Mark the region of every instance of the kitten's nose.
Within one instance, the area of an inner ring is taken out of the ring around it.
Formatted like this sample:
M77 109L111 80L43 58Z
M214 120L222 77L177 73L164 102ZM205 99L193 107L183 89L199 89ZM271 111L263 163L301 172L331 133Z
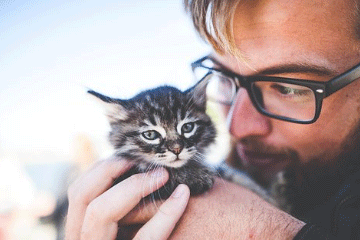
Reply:
M179 147L175 147L173 150L173 151L175 154L179 154L181 152L181 148Z
M183 146L177 143L173 144L172 144L168 146L168 149L172 152L177 155L180 154L181 150L182 152Z

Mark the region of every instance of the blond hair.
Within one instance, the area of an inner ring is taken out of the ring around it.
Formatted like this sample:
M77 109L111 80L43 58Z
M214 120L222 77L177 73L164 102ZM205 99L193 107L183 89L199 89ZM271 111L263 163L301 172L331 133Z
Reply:
M196 30L204 40L211 44L215 51L221 54L222 53L227 52L234 56L243 58L236 46L233 31L233 21L236 8L240 1L240 0L183 0L186 12L190 15ZM360 0L348 0L354 4L354 12L350 17L354 25L354 29L355 37L360 41Z
M220 53L228 52L233 55L237 55L238 51L236 47L235 42L233 31L233 20L237 4L241 0L230 0L226 1L222 0L184 0L185 11L190 14L195 28L202 38L213 46L214 50Z

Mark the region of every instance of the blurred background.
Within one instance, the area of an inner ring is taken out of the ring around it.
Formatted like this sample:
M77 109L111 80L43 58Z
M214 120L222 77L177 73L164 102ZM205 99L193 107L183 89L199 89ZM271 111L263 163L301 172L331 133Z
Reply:
M169 84L184 89L194 84L189 64L194 60L209 52L210 48L198 37L183 9L182 0L105 0L101 1L57 0L0 0L0 240L9 239L63 239L56 230L61 228L66 205L64 194L69 183L80 172L93 162L112 154L106 138L109 128L101 107L85 94L88 88L119 98L127 98L144 89L164 84Z

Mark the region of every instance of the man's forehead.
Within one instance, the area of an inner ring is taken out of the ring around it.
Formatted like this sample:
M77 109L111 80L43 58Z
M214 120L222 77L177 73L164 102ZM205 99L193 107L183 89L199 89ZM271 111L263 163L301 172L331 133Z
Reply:
M335 14L338 12L350 10L351 12L357 5L357 0L344 0L340 1L336 0L291 0L293 1L285 0L240 0L237 6L237 14L241 14L246 12L251 14L251 16L260 15L275 15L281 17L276 20L298 17L293 13L301 13L304 15L306 15L314 13L318 15L327 14Z
M355 29L355 1L351 0L340 1L336 0L296 0L292 1L284 0L260 0L256 1L241 1L235 12L233 24L233 29L235 40L238 45L257 39L257 45L262 44L268 37L273 41L286 38L294 40L305 39L313 39L312 44L317 44L316 40L322 40L324 43L340 36L351 38L356 38Z
M292 1L278 0L263 0L259 1L245 1L239 4L234 19L233 26L235 42L241 53L240 59L229 61L229 57L225 57L225 65L241 75L251 75L263 72L276 71L281 68L296 70L296 64L299 70L317 75L328 75L327 79L344 71L358 63L358 40L354 37L353 24L348 12L353 10L349 8L350 3L346 4L342 1L296 0ZM222 56L219 61L223 62Z

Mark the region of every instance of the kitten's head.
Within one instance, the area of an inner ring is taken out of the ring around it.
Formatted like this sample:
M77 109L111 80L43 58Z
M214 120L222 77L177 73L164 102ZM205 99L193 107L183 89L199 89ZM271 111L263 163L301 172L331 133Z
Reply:
M160 87L142 92L132 98L127 100L115 99L102 95L93 91L89 91L89 93L100 99L106 108L108 118L111 126L110 139L111 144L115 147L116 154L127 159L136 161L145 168L152 166L163 166L175 168L181 167L191 159L197 161L203 160L205 151L210 144L214 142L216 133L215 128L209 117L205 112L206 108L206 99L204 91L204 83L200 83L186 91L182 92L175 88L167 86Z

